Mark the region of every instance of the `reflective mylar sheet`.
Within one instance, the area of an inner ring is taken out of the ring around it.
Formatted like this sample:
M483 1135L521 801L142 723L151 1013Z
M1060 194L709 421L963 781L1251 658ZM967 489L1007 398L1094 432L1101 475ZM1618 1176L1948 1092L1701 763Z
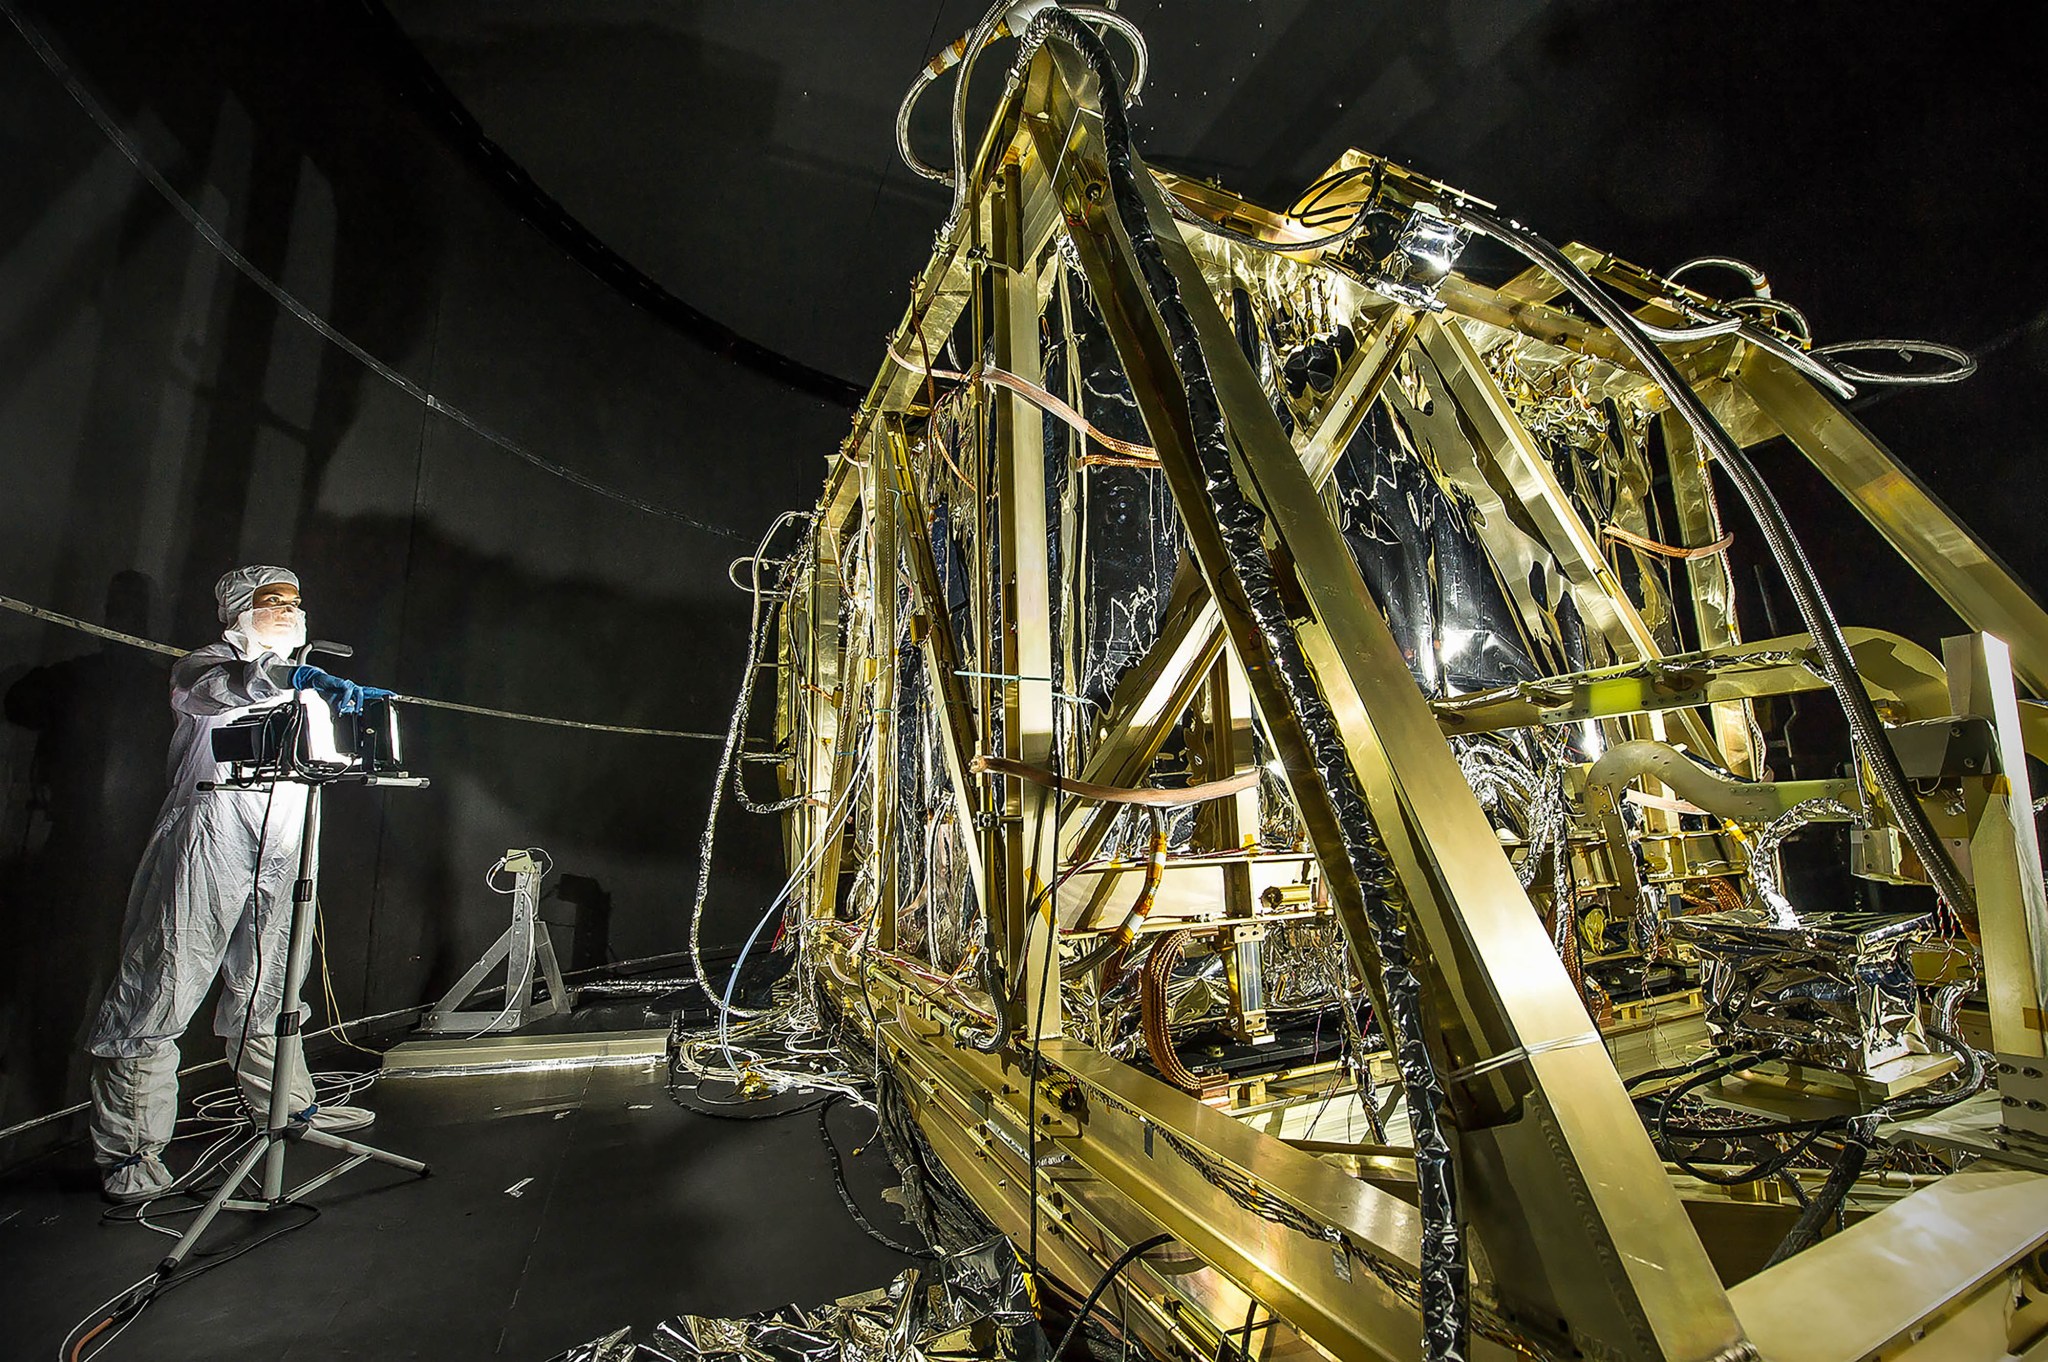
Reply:
M1719 1042L1739 1048L1783 1051L1787 1059L1857 1073L1924 1047L1911 962L1911 948L1932 933L1932 918L1868 913L1817 913L1787 924L1757 908L1673 918L1667 925L1675 938L1692 942L1699 954L1708 1025Z
M957 1359L987 1359L991 1362L1039 1362L1047 1347L1028 1300L1021 1271L1007 1240L997 1239L900 1274L887 1287L814 1308L792 1305L741 1317L681 1315L659 1323L642 1338L627 1327L556 1355L550 1362L947 1362Z

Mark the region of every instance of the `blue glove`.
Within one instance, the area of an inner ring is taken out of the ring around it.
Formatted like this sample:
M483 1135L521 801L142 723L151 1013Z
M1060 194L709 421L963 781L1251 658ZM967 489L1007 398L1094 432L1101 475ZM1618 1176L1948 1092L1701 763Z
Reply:
M323 697L339 714L359 713L366 700L390 698L394 692L378 688L363 686L310 665L301 665L294 670L291 677L294 689L309 689Z

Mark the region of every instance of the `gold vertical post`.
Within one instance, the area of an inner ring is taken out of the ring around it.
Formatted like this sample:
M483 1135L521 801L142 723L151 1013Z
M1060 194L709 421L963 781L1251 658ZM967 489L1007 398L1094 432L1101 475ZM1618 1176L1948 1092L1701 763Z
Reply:
M2044 1014L2048 1014L2048 895L2044 895L2042 861L2032 813L2032 796L2009 651L2001 640L1982 633L1945 639L1943 650L1955 714L1985 717L1993 725L2000 772L1963 780L1965 800L1973 830L1968 846L1954 849L1976 892L1988 1008L1994 1048L2001 1055L2044 1056Z
M1054 704L1045 454L1041 413L1036 406L1007 390L996 397L995 450L1005 635L1003 642L1004 757L1043 769L1054 763ZM1009 921L1006 937L1014 952L1011 976L1019 980L1023 1039L1057 1036L1060 1019L1054 887L1058 852L1056 792L1035 783L1012 780L1006 802L1005 859ZM1013 163L1003 166L991 206L993 301L991 328L996 364L1030 383L1041 379L1036 275L1024 253L1020 174Z
M899 517L888 434L879 431L868 443L864 485L870 512L870 582L874 635L873 709L868 770L872 843L870 853L876 899L873 928L875 949L894 950L897 938L898 880L895 849L897 796L897 710L898 565L897 530Z

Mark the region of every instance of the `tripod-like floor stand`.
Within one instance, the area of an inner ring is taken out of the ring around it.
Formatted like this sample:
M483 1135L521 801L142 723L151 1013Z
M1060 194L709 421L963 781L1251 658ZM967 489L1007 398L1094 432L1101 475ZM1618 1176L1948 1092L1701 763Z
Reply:
M322 784L308 783L298 878L293 889L293 909L284 992L275 1029L276 1042L266 1128L231 1168L224 1181L156 1270L160 1280L173 1274L223 1208L264 1212L298 1199L366 1162L375 1161L422 1175L430 1173L424 1163L313 1128L309 1121L293 1121L289 1109L291 1087L305 1058L299 1044L301 991L310 962L313 938ZM349 1157L284 1193L285 1163L290 1144L300 1141L343 1152ZM260 1159L264 1164L260 1200L235 1195ZM416 780L378 782L424 784Z

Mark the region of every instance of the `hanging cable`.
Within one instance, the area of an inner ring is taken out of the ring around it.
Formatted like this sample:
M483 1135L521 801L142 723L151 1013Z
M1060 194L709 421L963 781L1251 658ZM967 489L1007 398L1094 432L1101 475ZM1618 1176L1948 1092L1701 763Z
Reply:
M941 1258L941 1254L934 1248L919 1249L896 1240L874 1225L855 1201L845 1175L844 1164L830 1125L830 1114L834 1106L845 1099L843 1094L834 1093L826 1098L818 1108L820 1134L829 1156L835 1187L843 1206L860 1229L869 1237L892 1251L907 1256L927 1260Z
M1870 768L1888 808L1941 896L1968 920L1975 920L1975 898L1914 796L1816 575L1779 503L1747 457L1627 309L1615 302L1570 258L1528 229L1466 205L1456 209L1461 219L1547 270L1618 337L1691 427L1704 449L1717 459L1750 510L1791 593L1831 687L1843 707L1857 751ZM1773 337L1773 353L1792 348Z
M710 977L704 961L702 946L702 924L708 899L718 815L734 765L756 682L754 661L759 628L758 608L750 630L749 650L733 712L723 739L699 845L698 872L688 927L688 950L700 986L716 1006L720 1002L711 991ZM810 513L786 513L770 525L755 548L755 559L765 558L769 543L784 525L800 521L811 523ZM730 1016L753 1017L760 1014L754 1010L732 1007L728 1004L720 1006L721 1024ZM814 527L806 539L816 536ZM736 965L732 979L739 977Z
M750 564L750 581L744 588L750 592L750 614L744 674L748 679L741 688L735 714L728 731L736 731L744 738L756 677L761 667L763 646L775 608L789 607L794 591L808 569L816 542L814 536L806 536L796 554L775 563L775 605L765 611L762 575L763 556L758 553L736 561ZM739 804L751 814L773 815L802 804L811 796L803 790L779 800L762 803L751 798L745 787L743 761L730 764L730 791ZM770 542L785 524L810 520L811 512L785 512L770 527L762 542Z
M898 153L906 165L920 176L953 186L953 202L938 236L948 237L967 199L969 166L966 144L967 104L973 69L984 49L1004 36L1017 35L1054 0L997 0L974 28L932 58L919 72L898 108L895 128ZM910 124L914 110L928 87L947 71L957 69L951 113L950 134L953 163L950 171L934 167L917 156L910 144ZM1137 103L1149 70L1149 56L1143 36L1135 24L1106 6L1070 5L1063 12L1091 25L1119 33L1133 49L1133 73L1128 86L1127 103Z
M1706 255L1688 259L1666 272L1665 279L1674 283L1686 274L1704 268L1716 268L1736 273L1748 283L1755 298L1766 299L1771 298L1771 287L1764 271L1748 262L1730 256Z
M690 905L690 967L696 971L696 980L719 1011L720 1028L732 1017L753 1018L761 1012L731 1005L731 986L739 977L739 967L734 966L724 1003L711 989L711 971L705 968L705 907L711 898L711 854L719 833L719 805L725 802L725 790L754 693L754 643L750 642L745 673L739 680L739 694L733 704L733 716L725 728L725 746L719 750L719 764L711 782L711 802L705 811L705 831L696 849L696 894ZM775 519L754 549L756 559L768 556L768 544L785 524L801 520L812 522L808 512L787 512ZM798 879L792 876L755 930L757 937ZM753 629L760 627L758 611ZM808 533L815 538L815 525Z
M1148 952L1140 980L1141 1031L1146 1051L1163 1081L1188 1094L1199 1094L1202 1088L1201 1078L1180 1060L1171 1036L1168 988L1174 968L1181 961L1189 931L1182 929L1160 934Z
M1977 369L1976 359L1967 351L1940 342L1904 339L1868 339L1831 344L1815 348L1813 354L1827 357L1840 373L1857 381L1873 385L1914 386L1936 385L1958 382L1970 377ZM1839 356L1879 351L1891 352L1903 358L1924 354L1946 361L1951 368L1925 373L1875 371L1840 361Z
M603 724L505 710L400 693L392 697L398 702L445 710L535 724L625 735L718 741L724 734ZM185 657L189 650L131 635L0 594L0 608L41 621L171 658Z

